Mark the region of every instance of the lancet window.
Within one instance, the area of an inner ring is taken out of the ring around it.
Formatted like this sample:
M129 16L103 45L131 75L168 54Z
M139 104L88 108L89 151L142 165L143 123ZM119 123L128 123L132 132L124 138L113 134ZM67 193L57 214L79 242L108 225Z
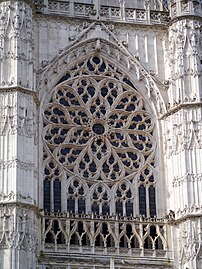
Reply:
M48 211L66 211L81 214L110 215L117 214L123 216L132 216L140 214L147 216L156 216L155 188L156 184L154 123L149 107L144 100L141 94L141 89L137 89L122 70L101 55L92 55L86 59L79 61L68 70L58 81L44 105L43 110L44 172L44 209Z
M85 186L81 183L83 182L78 179L75 179L71 181L67 191L67 211L74 213L79 212L77 213L81 214L86 212L86 203L85 199L86 193L84 187Z
M102 185L100 183L94 190L92 193L92 195L91 199L92 203L91 208L92 212L98 215L100 214L105 215L110 215L110 196L107 189Z
M133 216L134 214L133 209L133 205L134 197L132 194L132 192L130 186L130 182L124 181L119 184L117 189L116 192L115 199L116 213L119 215L129 216Z

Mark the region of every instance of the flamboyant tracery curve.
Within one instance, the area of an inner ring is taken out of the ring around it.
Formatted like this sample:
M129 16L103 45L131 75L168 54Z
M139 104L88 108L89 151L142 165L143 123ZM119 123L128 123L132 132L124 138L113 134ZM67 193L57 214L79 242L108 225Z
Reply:
M44 142L44 209L49 210L60 211L61 209L76 213L91 213L108 215L115 214L130 216L135 214L156 215L155 196L155 184L156 180L154 168L155 142L153 133L154 125L151 114L146 108L143 98L126 75L116 66L99 55L94 55L77 63L60 79L52 92L51 96L44 105L44 112L43 116L44 128L43 136Z

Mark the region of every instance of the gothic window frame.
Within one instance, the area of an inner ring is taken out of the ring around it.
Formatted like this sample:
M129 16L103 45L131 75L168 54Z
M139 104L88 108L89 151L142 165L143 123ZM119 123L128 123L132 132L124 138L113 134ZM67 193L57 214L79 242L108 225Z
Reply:
M145 103L150 112L153 116L154 124L156 124L156 116L155 118L156 110L155 112L149 103L148 105L148 98L144 96L144 98L143 95L145 93L140 93L139 91L139 93L142 97L144 100ZM57 80L55 78L53 85L53 86L51 90L49 88L49 93L47 94L45 98L50 98L47 96L50 96L55 87L56 81L59 81L60 81L63 76L66 72L66 70L63 70L63 75L57 76ZM132 75L122 67L120 63L117 65L117 64L117 62L110 59L111 62L115 65L119 66L118 67L120 71L121 69L123 73L127 75L127 77L132 77ZM92 55L100 55L104 58L109 61L108 55L107 57L105 54L104 56L102 52L96 53L94 50L94 52L89 54L89 58ZM74 63L73 61L71 65L69 65L69 68L75 64L77 62L83 58L85 57L78 57ZM158 211L158 197L157 192L158 188L156 188L156 197L157 213ZM158 132L156 127L154 130L153 136L156 138ZM138 214L137 205L139 203L136 198L136 209L134 209L136 214ZM64 190L63 188L64 186L61 187L62 191L62 200L63 200L65 193L64 195ZM64 178L67 176L63 174L62 178L63 178L64 181ZM158 152L160 150L156 148L156 152ZM158 159L158 154L154 157ZM155 171L155 174L159 173L157 172L159 171ZM157 182L157 186L158 185L161 183ZM135 85L136 85L135 81L134 84ZM131 80L132 82L134 81L132 80ZM157 138L156 141L157 143ZM138 92L138 89L137 90ZM158 176L159 178L159 175ZM139 208L139 205L138 206Z
M85 213L88 211L87 205L87 201L86 197L88 194L89 189L88 188L87 184L83 180L78 178L79 177L73 177L68 181L66 182L65 186L66 196L63 203L64 210L66 205L66 210L75 214L78 213L80 214ZM74 210L70 208L68 208L68 201L69 199L73 201L74 201ZM82 210L81 206L82 205L78 202L82 200L85 200L85 210ZM78 182L78 186L75 186L75 182ZM70 192L70 187L72 191L72 193L70 193ZM83 188L83 192L82 194L82 190Z
M112 208L113 202L113 197L112 192L108 186L102 182L98 182L90 188L89 192L89 196L87 198L91 207L89 210L96 215L110 215L113 213L113 206ZM104 214L104 205L108 204L106 203L109 202L109 214ZM98 214L94 211L93 212L92 208L94 204L98 204ZM97 200L95 197L94 199L94 194L97 194ZM99 191L100 186L102 189L102 191ZM107 197L105 199L105 195L106 193ZM101 199L104 198L103 200Z

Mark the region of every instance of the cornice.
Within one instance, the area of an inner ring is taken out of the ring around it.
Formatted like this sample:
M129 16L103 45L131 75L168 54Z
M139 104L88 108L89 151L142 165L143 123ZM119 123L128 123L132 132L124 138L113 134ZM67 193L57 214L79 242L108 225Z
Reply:
M169 27L174 23L178 21L180 21L186 19L194 20L198 20L202 21L202 17L199 15L195 15L191 14L193 15L189 14L184 14L186 15L177 16L173 18L169 19L171 20L167 23L168 28Z
M14 207L18 208L21 208L31 210L35 212L38 216L40 216L39 211L39 207L36 205L22 202L14 201L10 201L6 202L0 202L0 208L4 208L5 207L10 208L8 207L16 208Z
M51 252L45 251L43 251L38 258L39 258L39 261L43 261L43 264L47 262L48 263L57 261L58 264L66 264L67 262L72 264L76 264L83 265L87 263L88 264L92 264L96 265L100 264L104 265L109 266L111 257L113 257L115 266L120 265L121 265L127 268L140 268L153 268L170 268L172 265L172 260L168 258L163 258L157 257L159 258L154 258L150 257L148 261L148 257L128 257L124 255L117 254L99 255L97 253L95 257L95 255L87 254L85 252L85 256L82 254L74 254L76 253L64 254L58 253L56 254Z
M5 92L18 92L23 93L28 95L32 95L33 97L33 99L37 106L41 105L40 104L39 98L38 97L38 93L36 91L29 89L19 86L14 86L12 87L0 87L0 93Z
M202 213L194 213L192 214L188 214L184 216L180 217L176 219L168 220L168 225L176 225L180 224L189 220L193 220L202 219Z
M202 107L202 102L198 102L190 103L191 102L187 103L180 104L170 109L160 117L160 120L163 120L179 111L180 110L186 108L184 109L189 108L198 107Z

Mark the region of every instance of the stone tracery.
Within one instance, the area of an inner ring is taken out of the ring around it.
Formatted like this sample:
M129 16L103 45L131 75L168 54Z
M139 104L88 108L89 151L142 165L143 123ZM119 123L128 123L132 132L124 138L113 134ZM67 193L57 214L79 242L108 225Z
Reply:
M97 214L109 214L132 215L139 212L133 198L138 196L138 182L141 187L144 183L146 201L146 194L149 198L149 188L147 187L148 175L144 173L146 167L150 167L154 165L153 157L155 152L154 125L150 114L147 110L143 98L125 74L116 66L100 55L93 55L82 61L76 63L59 81L56 85L48 103L44 106L44 135L45 153L44 157L45 169L45 180L44 184L45 188L44 197L52 192L50 181L53 179L61 182L62 186L76 176L75 180L69 186L67 193L67 210L82 213L93 212ZM79 193L82 187L81 179L87 183L86 193L91 191L87 202L84 193ZM111 199L107 189L116 190L116 195ZM155 184L154 175L148 186ZM49 210L56 210L54 205L45 208ZM97 182L103 182L96 188L94 187ZM61 184L57 195L61 196ZM145 215L149 214L146 210L141 212ZM50 163L50 156L52 160L52 169ZM130 188L130 184L137 187ZM55 198L51 198L53 205ZM55 171L49 171L50 168Z

